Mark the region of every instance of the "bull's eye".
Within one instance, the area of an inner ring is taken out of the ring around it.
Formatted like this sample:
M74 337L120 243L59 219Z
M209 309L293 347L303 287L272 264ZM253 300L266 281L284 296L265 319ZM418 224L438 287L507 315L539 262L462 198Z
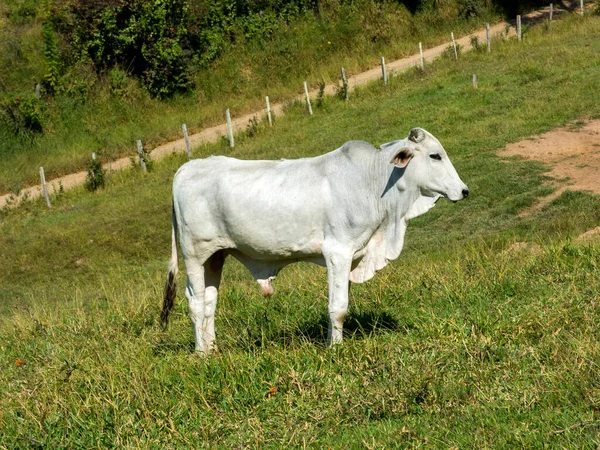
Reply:
M430 158L438 161L441 161L442 158L440 154L438 153L434 154L432 154L431 153Z

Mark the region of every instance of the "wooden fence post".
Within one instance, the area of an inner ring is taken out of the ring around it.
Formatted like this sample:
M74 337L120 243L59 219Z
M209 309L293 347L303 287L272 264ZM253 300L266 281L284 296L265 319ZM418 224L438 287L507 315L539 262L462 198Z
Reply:
M522 37L521 30L521 15L517 15L516 23L517 25L517 36L518 42L521 42Z
M270 97L266 96L266 101L267 115L268 121L270 126L272 126L272 118L270 105L269 98Z
M343 67L341 69L341 74L344 88L345 92L345 101L348 101L349 99L349 92L348 84L345 71Z
M382 77L384 85L385 86L387 86L387 75L385 61L384 57L382 55L381 59L382 73Z
M229 139L230 147L233 148L234 146L234 139L231 120L230 109L227 109L226 112L227 130Z
M453 45L455 57L455 60L458 60L457 47L454 36L453 32L451 32L451 37Z
M423 43L419 42L420 61L420 65L421 71L424 71L424 61L422 48L422 44Z
M486 23L486 33L487 47L487 51L488 53L491 52L491 34L490 27L489 23Z
M35 96L38 100L41 96L41 86L38 82L35 87Z
M143 154L143 148L141 140L137 140L137 150L139 158L140 166L143 172L147 172L147 169Z
M583 17L584 14L584 0L580 0L580 12Z
M182 124L182 127L186 149L188 156L189 160L191 157L191 151L189 139L187 129L186 123Z
M551 30L553 17L553 5L551 2L549 8L549 17L548 26L549 30Z
M44 171L43 167L40 167L40 176L42 185L42 189L44 197L49 208L51 207L48 191L45 179Z
M310 115L313 115L311 104L306 81L304 81L304 88L308 110Z
M477 88L477 76L478 75L474 74L472 76L472 83L474 88Z

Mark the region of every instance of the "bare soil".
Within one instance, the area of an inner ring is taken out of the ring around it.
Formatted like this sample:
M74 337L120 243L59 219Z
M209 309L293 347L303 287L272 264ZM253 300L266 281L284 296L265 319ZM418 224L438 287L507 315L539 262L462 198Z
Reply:
M531 160L542 161L550 170L548 174L553 178L552 184L558 189L550 195L543 198L533 207L522 213L526 215L540 208L558 196L567 189L585 191L600 194L600 120L592 121L578 121L564 128L556 129L542 135L508 145L498 153L502 156L518 156Z

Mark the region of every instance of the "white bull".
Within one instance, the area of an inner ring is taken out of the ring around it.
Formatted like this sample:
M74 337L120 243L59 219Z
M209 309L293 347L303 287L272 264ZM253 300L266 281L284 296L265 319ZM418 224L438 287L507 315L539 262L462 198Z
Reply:
M243 263L258 282L264 295L273 294L272 281L283 267L296 261L310 261L327 267L329 294L328 310L330 319L328 343L341 343L343 323L347 313L349 281L360 283L370 279L374 274L400 255L408 221L428 211L441 196L455 202L468 196L467 186L462 182L439 141L424 129L416 128L411 130L407 138L385 144L378 149L365 142L351 140L335 151L313 158L273 161L244 161L221 156L190 161L179 169L173 181L172 252L161 318L166 327L176 292L175 278L178 270L177 233L187 272L186 295L195 336L195 349L206 354L213 348L215 336L214 317L222 268L226 256L231 255Z

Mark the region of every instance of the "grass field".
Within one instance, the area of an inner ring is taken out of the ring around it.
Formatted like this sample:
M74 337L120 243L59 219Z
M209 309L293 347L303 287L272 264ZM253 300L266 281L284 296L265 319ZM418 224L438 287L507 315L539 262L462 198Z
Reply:
M399 448L596 448L600 442L600 303L600 241L578 242L577 236L600 223L600 201L596 195L568 191L534 214L522 218L518 213L549 192L542 165L517 159L501 160L493 151L522 138L586 117L599 118L600 66L600 17L573 17L553 23L551 34L542 26L530 29L521 45L514 40L497 42L492 53L474 52L461 56L461 61L439 60L423 74L417 71L393 78L387 88L375 84L356 91L348 104L329 97L311 118L296 104L271 130L262 124L254 138L240 136L233 151L221 143L196 149L196 157L220 153L246 158L289 158L322 154L353 138L380 144L406 135L412 126L423 126L440 139L472 194L458 204L442 203L410 224L403 255L365 285L353 285L345 344L326 349L326 271L310 264L285 269L275 283L276 296L263 300L254 281L238 263L227 261L216 316L219 352L203 360L192 353L193 337L182 290L168 331L162 332L158 320L170 243L170 182L183 156L171 156L148 174L128 170L110 177L107 189L91 194L78 189L57 196L50 211L39 200L0 215L0 448L115 447L142 448ZM470 86L471 74L478 73L479 89Z

